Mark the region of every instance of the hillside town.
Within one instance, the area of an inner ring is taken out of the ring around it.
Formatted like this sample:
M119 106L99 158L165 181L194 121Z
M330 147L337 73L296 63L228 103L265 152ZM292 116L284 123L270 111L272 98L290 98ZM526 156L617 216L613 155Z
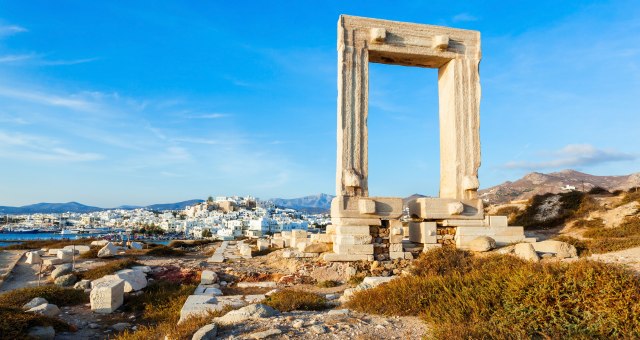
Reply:
M206 201L188 206L181 210L155 211L143 208L129 210L116 209L84 213L32 214L4 216L1 227L4 232L25 233L59 233L63 235L86 234L146 234L179 236L183 238L210 238L222 240L232 240L237 237L249 237L254 238L295 229L306 230L329 224L330 218L325 214L307 214L291 208L279 208L271 201L263 201L250 196L222 196L218 197L209 197Z

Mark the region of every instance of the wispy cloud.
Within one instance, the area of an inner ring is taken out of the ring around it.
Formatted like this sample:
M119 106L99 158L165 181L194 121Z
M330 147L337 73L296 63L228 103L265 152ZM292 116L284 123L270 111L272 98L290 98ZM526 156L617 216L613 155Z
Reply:
M4 25L0 24L0 39L1 37L10 36L19 33L25 32L29 31L25 28L17 25Z
M45 105L63 107L76 110L90 110L95 108L94 104L84 99L71 96L61 96L30 90L15 89L4 87L0 87L0 96L32 102Z
M99 160L104 158L101 154L90 152L79 152L60 146L60 142L51 138L28 134L5 132L7 131L0 131L0 158L39 161L53 161L76 162L82 162Z
M471 22L476 21L479 19L477 17L465 12L464 13L460 13L452 17L452 21L455 23L464 22Z
M207 113L209 114L193 115L192 118L201 119L217 119L224 118L230 116L230 114L224 113Z
M0 56L0 64L5 64L20 63L29 60L33 59L35 55L33 54L20 54L16 55L8 55Z
M589 144L570 144L557 151L550 153L551 159L537 162L520 161L508 162L505 166L511 169L522 169L531 170L557 168L572 167L577 167L592 166L605 163L624 161L638 160L638 156L609 149L599 149Z

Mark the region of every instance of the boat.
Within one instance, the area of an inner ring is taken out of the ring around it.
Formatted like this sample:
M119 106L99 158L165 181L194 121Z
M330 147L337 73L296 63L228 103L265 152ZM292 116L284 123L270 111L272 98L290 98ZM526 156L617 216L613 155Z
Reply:
M31 234L35 234L40 232L40 230L36 228L16 228L18 229L14 229L10 232L14 233Z

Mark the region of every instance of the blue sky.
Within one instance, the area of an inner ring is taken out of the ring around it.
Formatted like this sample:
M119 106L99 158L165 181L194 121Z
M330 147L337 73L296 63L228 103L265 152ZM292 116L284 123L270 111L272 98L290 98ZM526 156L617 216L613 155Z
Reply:
M482 31L482 67L481 138L482 146L481 187L488 187L533 171L547 172L570 168L601 175L617 175L640 171L640 6L637 1L540 1L530 2L495 2L408 1L391 4L387 1L233 1L0 1L0 205L75 201L105 207L166 202L217 195L252 194L262 198L300 196L321 192L334 194L336 105L336 25L339 13L470 29ZM370 64L370 191L372 195L406 196L413 193L438 194L437 70Z

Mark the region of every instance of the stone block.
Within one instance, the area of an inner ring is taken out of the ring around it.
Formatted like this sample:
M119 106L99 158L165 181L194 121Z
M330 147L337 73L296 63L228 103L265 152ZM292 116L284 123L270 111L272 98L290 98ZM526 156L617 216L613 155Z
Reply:
M215 311L219 310L217 304L217 300L215 297L204 295L190 295L185 302L180 312L180 316L179 323L189 318L189 317L206 315L210 311Z
M112 275L114 278L120 279L124 281L124 292L139 291L147 286L147 280L144 273L141 271L129 269L124 269L126 270L121 270Z
M370 226L381 226L381 218L368 218L364 217L360 218L349 218L331 217L332 225L336 226L340 225L347 226L361 226L365 225Z
M412 200L408 202L409 213L411 217L425 219L471 219L480 220L484 219L483 205L482 200L478 199L465 200L461 200L442 198L435 198L423 197ZM450 204L456 204L458 207L457 203L462 203L462 211L454 214L450 211Z
M61 249L49 249L47 253L50 256L57 256L57 252Z
M281 236L284 240L285 239L291 238L291 231L283 231L281 232Z
M72 250L58 250L57 252L57 256L55 256L63 261L63 263L68 263L73 261L73 258L74 254Z
M60 310L55 304L45 303L43 304L42 304L27 310L27 312L35 313L40 314L51 317L54 317L60 314Z
M124 288L124 280L117 279L101 282L94 286L90 294L90 298L91 310L97 313L106 314L111 313L121 306L123 302Z
M433 249L441 248L442 246L442 244L434 243L436 244L424 244L423 250L421 251L426 252L427 252Z
M363 255L372 255L374 252L373 248L374 248L373 244L357 245L334 244L333 249L335 253L339 254L358 255L362 254Z
M404 239L405 236L403 235L390 235L389 238L389 242L392 243L401 243Z
M369 226L337 226L336 229L336 235L370 235L370 230Z
M409 239L411 242L422 243L437 243L436 237L437 231L437 224L434 222L410 222L409 225Z
M335 235L336 231L335 226L336 225L330 224L326 226L325 230L325 234L330 235Z
M489 216L489 226L493 228L494 227L507 227L508 225L508 217L506 216Z
M365 198L345 196L337 196L332 200L331 207L331 216L341 218L352 218L373 217L385 219L397 219L402 215L403 209L403 203L401 198L389 197L369 197ZM370 209L371 203L364 203L368 211L373 210L373 213L362 213L360 203L361 200L373 202L373 209Z
M277 248L284 248L285 246L285 240L283 239L272 239L271 242L271 246Z
M532 243L532 245L536 252L547 253L555 254L554 255L559 258L570 258L577 257L577 252L576 248L572 245L568 243L560 241L554 240L546 240L544 241Z
M312 243L333 243L333 240L332 235L326 234L315 234L311 236L311 239L310 239Z
M404 259L404 252L400 251L401 252L389 252L389 255L391 260L398 259Z
M291 231L291 238L295 238L298 239L302 238L306 239L307 237L307 232L308 231L295 229Z
M57 278L64 275L69 274L72 272L73 268L71 264L62 264L58 266L51 272L51 278L55 280Z
M208 257L207 262L214 263L223 263L224 261L224 255L218 254L213 254L209 259Z
M270 240L268 239L258 239L257 242L257 247L259 251L265 250L269 248L270 244Z
M115 245L110 242L108 242L104 247L99 250L97 256L100 258L108 258L113 257L118 254L118 249Z
M239 288L274 288L277 286L276 282L270 281L266 281L262 282L240 282L235 285Z
M460 227L464 226L477 227L489 227L488 223L485 222L485 220L470 220L450 219L446 219L442 221L442 225L446 227Z
M540 258L536 252L534 248L531 243L520 243L515 245L514 253L516 256L528 261L539 262Z
M204 270L201 275L201 284L208 285L213 284L218 282L218 278L217 274L213 271L209 270Z
M50 266L62 264L64 262L60 259L56 258L50 258L52 259L47 259L43 260L43 265L46 266Z
M403 244L401 243L391 243L393 244L389 244L389 252L403 252Z
M375 214L376 210L376 206L375 201L368 199L359 199L358 202L359 212L362 214Z
M42 263L42 259L41 259L39 254L37 251L33 251L31 252L27 252L26 255L26 264L38 264Z
M218 288L220 287L215 287L211 285L200 284L196 289L194 292L194 295L198 295L217 296L222 296L223 292Z
M373 255L361 255L345 254L341 254L329 253L324 255L324 260L328 262L342 262L365 261L373 261L374 259Z
M83 254L90 251L90 247L85 245L69 245L71 246L66 246L62 249L66 250L75 251L76 254Z
M336 235L335 238L334 244L345 245L359 245L370 244L372 241L372 236L367 234L368 235Z
M132 266L131 269L140 271L146 274L151 272L152 271L150 266Z

